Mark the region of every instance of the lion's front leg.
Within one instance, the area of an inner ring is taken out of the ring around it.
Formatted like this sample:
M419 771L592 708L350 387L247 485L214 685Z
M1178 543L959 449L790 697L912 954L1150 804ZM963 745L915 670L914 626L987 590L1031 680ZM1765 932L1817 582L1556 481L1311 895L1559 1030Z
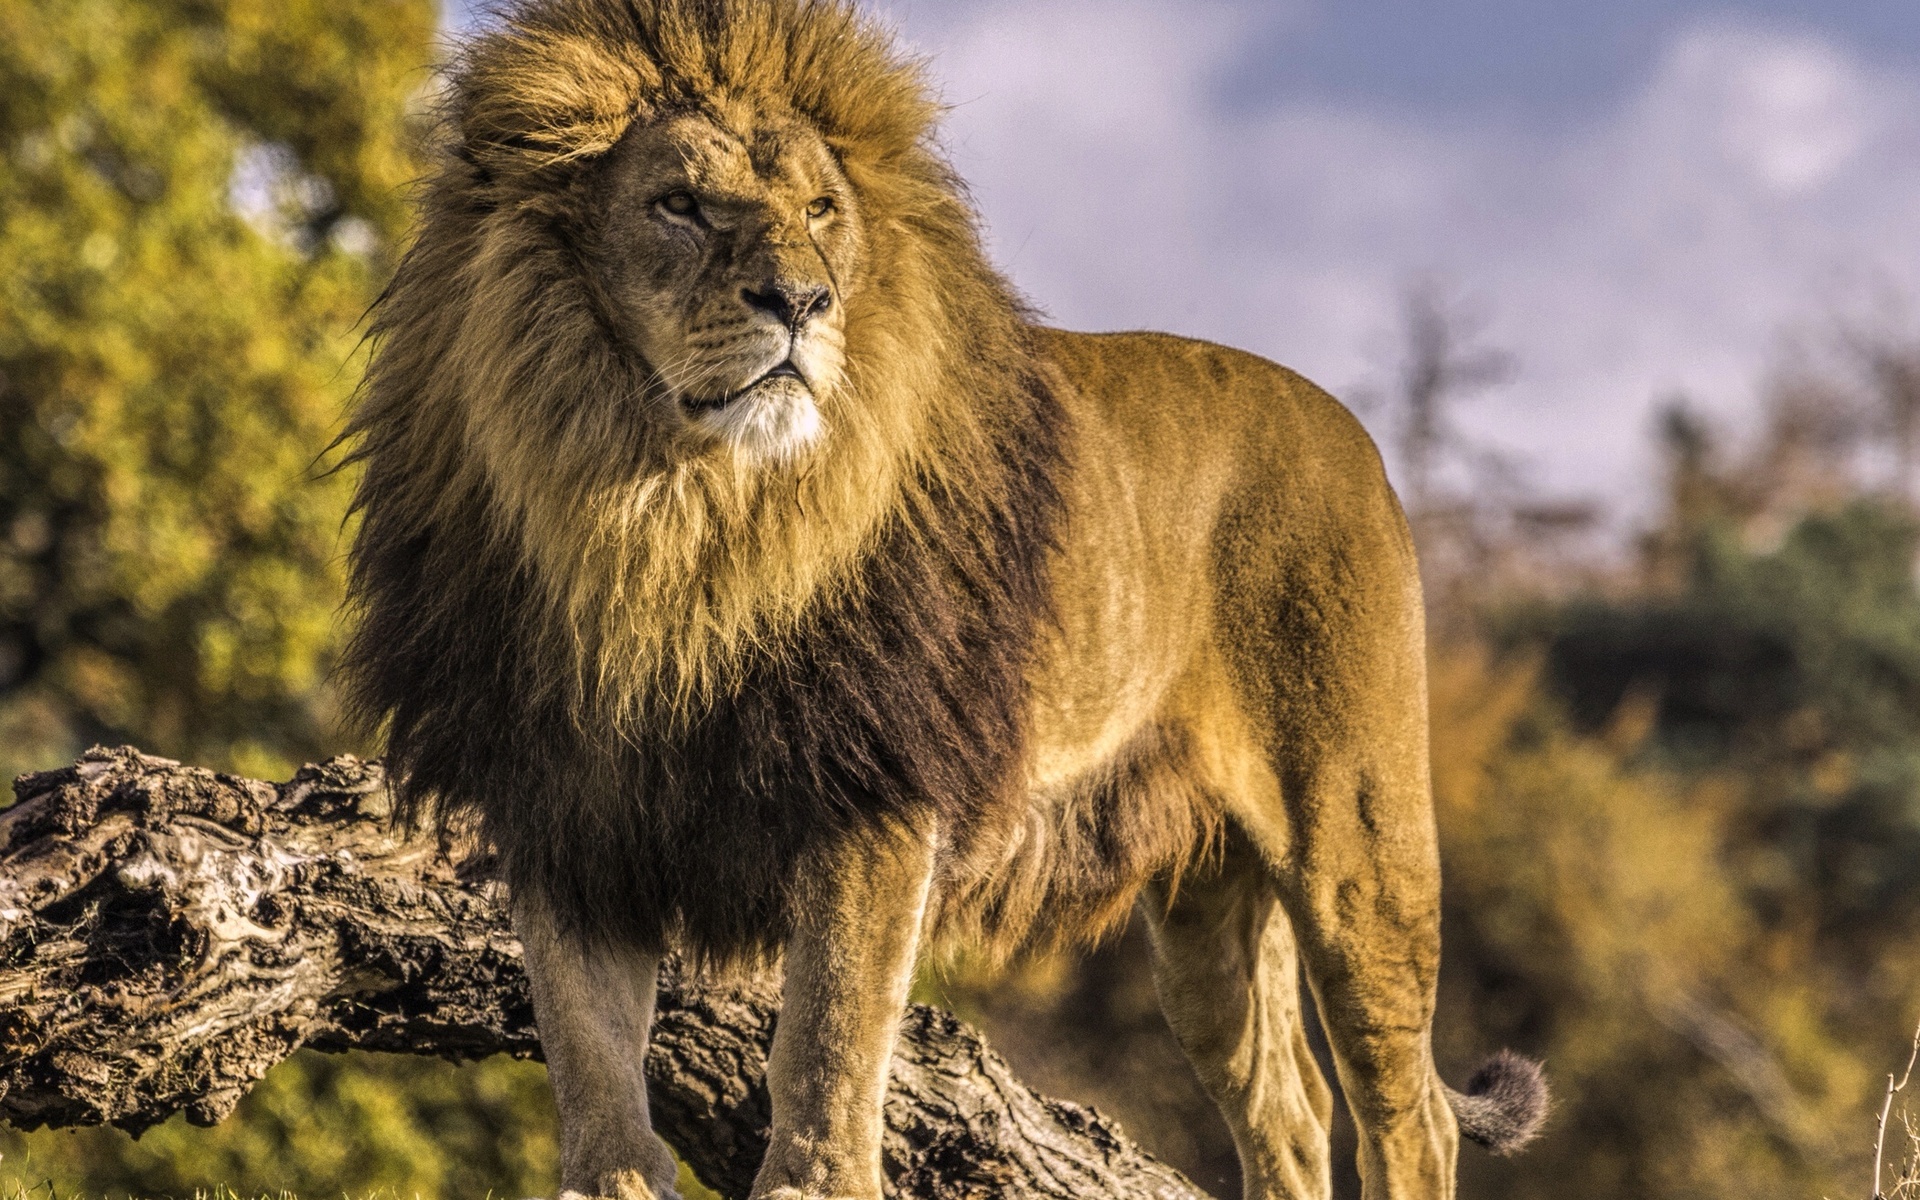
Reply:
M933 850L924 836L884 833L837 849L815 866L786 954L784 999L767 1073L774 1112L769 1148L751 1194L753 1200L879 1200L882 1194L881 1160L882 1108L892 1051L909 990L933 871Z
M655 1001L659 956L626 948L587 942L555 922L533 894L515 895L513 921L521 939L540 1038L559 1117L561 1148L561 1200L679 1200L674 1185L676 1167L670 1151L651 1129L644 1066Z

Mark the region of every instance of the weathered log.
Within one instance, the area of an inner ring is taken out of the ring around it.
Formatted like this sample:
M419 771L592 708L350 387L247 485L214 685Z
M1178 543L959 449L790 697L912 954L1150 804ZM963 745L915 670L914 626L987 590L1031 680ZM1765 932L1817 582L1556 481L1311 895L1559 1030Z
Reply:
M345 757L307 768L280 786L190 767L123 748L91 751L71 768L24 776L14 784L19 803L0 814L0 1118L18 1127L112 1124L137 1132L179 1111L203 1125L227 1117L255 1081L298 1048L363 1049L470 1058L501 1052L536 1059L540 1053L517 944L485 870L463 870L445 845L395 835L379 765ZM917 1005L906 1017L886 1105L886 1169L894 1195L921 1197L1103 1197L1196 1200L1204 1193L1130 1142L1111 1121L1084 1107L1042 1097L1022 1085L976 1033L947 1014ZM764 1147L769 1108L762 1074L778 1009L769 983L719 984L667 972L648 1069L659 1129L708 1183L726 1195L744 1196Z

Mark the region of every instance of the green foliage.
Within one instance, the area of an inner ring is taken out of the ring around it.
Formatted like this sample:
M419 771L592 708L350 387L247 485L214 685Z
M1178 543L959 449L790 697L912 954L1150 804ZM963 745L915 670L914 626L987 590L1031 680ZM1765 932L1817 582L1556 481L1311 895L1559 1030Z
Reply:
M270 776L342 747L325 686L341 589L340 555L350 479L314 469L337 432L358 373L356 328L404 235L406 182L417 172L409 119L428 80L437 13L431 0L0 0L0 389L0 769L11 774L64 761L91 740L130 740L149 750ZM304 1055L272 1073L233 1119L210 1131L170 1122L136 1142L117 1132L0 1134L0 1177L98 1192L191 1194L196 1188L439 1195L532 1194L552 1184L552 1124L540 1069L503 1060L459 1068L428 1061Z
M1920 923L1920 592L1913 573L1920 528L1903 504L1862 498L1832 513L1813 513L1794 525L1777 548L1753 551L1726 525L1710 524L1694 532L1690 567L1678 591L1610 601L1595 599L1572 605L1545 621L1552 684L1582 726L1595 727L1632 695L1653 707L1652 746L1662 760L1685 772L1736 771L1745 784L1734 861L1741 881L1778 924L1807 920L1857 953L1880 954L1884 937L1903 938Z
M1920 946L1920 592L1914 574L1920 531L1905 504L1872 495L1793 517L1772 540L1717 514L1691 514L1665 535L1684 550L1668 583L1594 594L1537 610L1503 629L1506 643L1543 649L1540 672L1442 664L1435 685L1436 776L1449 879L1449 978L1442 1025L1458 1053L1506 1038L1546 1051L1561 1098L1556 1133L1522 1160L1469 1165L1490 1189L1511 1196L1801 1196L1864 1191L1870 1110L1914 1016L1907 964Z
M1549 1135L1520 1158L1504 1161L1463 1153L1464 1186L1479 1194L1517 1197L1806 1197L1831 1181L1830 1134L1855 1115L1870 1074L1819 1026L1819 987L1790 968L1801 948L1771 943L1723 868L1728 813L1738 797L1715 781L1688 781L1642 762L1630 723L1591 737L1570 729L1527 667L1494 667L1482 656L1464 652L1443 656L1435 671L1436 784L1447 876L1446 960L1437 1040L1441 1060L1457 1075L1497 1044L1517 1044L1546 1057L1557 1098Z
M399 186L412 172L404 113L425 81L435 14L429 0L269 3L264 0L7 0L0 4L0 338L0 765L10 772L63 759L89 740L131 739L152 750L272 775L335 744L324 686L341 586L338 548L350 481L312 470L335 433L354 379L355 324L371 299L403 221ZM236 182L249 195L250 213L235 205Z
M134 1140L117 1131L101 1129L6 1135L0 1142L0 1184L51 1184L61 1194L80 1192L118 1196L187 1195L224 1186L247 1195L287 1192L323 1197L374 1192L402 1197L529 1196L552 1192L556 1159L553 1110L542 1067L499 1057L462 1068L433 1060L381 1055L330 1056L304 1052L269 1074L232 1117L210 1130L194 1129L178 1117Z

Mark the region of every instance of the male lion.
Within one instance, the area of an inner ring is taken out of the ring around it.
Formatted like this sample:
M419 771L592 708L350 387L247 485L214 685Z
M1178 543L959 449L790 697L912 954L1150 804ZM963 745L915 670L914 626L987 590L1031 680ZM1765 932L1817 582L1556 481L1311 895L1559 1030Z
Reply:
M1545 1101L1532 1064L1497 1057L1467 1098L1440 1083L1428 1044L1438 958L1438 869L1428 784L1421 595L1406 527L1368 437L1337 403L1294 374L1242 352L1156 334L1089 336L1042 328L983 257L973 213L932 141L937 111L915 67L838 0L528 0L468 44L451 74L449 151L427 190L418 238L376 311L377 349L353 428L364 469L351 580L362 619L346 663L359 710L384 726L404 812L478 816L508 879L561 1120L565 1195L669 1198L672 1158L650 1129L642 1067L660 955L671 947L712 966L784 960L785 1007L771 1053L772 1135L754 1198L879 1198L881 1105L891 1047L918 955L964 944L997 953L1095 939L1139 902L1151 926L1166 1014L1235 1135L1249 1198L1326 1196L1330 1094L1305 1043L1295 961L1304 962L1354 1118L1368 1200L1452 1195L1457 1131L1504 1150L1531 1136Z

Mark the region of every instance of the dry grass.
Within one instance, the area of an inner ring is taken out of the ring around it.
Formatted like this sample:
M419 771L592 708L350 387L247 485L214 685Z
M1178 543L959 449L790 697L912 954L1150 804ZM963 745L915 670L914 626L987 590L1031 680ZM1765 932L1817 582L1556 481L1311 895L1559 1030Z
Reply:
M1920 1059L1920 1028L1916 1028L1905 1068L1897 1074L1887 1074L1887 1090L1877 1118L1871 1191L1872 1200L1920 1200L1920 1126L1903 1095ZM1882 1191L1884 1176L1883 1166L1889 1120L1896 1098L1902 1099L1900 1121L1905 1134L1906 1148L1891 1190Z
M1901 1117L1906 1143L1904 1157L1890 1190L1878 1194L1888 1200L1920 1200L1920 1125L1911 1111L1903 1111Z

